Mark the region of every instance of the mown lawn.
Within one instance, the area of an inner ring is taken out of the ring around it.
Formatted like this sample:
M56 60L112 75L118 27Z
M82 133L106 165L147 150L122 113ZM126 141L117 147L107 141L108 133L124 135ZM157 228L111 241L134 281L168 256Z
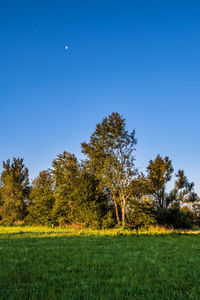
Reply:
M177 234L159 235L83 235L73 236L69 234L63 235L40 233L12 233L0 231L0 299L154 299L200 299L200 235L181 235Z

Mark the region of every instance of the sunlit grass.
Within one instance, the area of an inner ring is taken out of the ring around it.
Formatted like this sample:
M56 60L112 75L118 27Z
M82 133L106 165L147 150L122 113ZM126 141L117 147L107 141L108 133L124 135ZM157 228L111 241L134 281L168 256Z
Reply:
M72 227L56 227L34 226L14 226L10 227L0 226L0 235L17 235L15 236L23 235L31 237L38 236L44 237L45 236L83 236L81 235L90 236L103 236L128 235L145 234L149 235L150 234L154 235L159 234L170 234L176 232L172 228L168 229L162 226L152 226L148 229L142 228L138 230L122 229L120 228L103 230L83 229L75 229Z
M132 299L164 300L171 299L199 299L200 291L199 281L200 277L199 261L200 245L200 237L196 235L177 234L172 229L168 230L163 227L154 227L148 232L143 231L138 234L134 231L116 229L103 231L93 230L77 230L70 228L24 227L0 227L0 299Z

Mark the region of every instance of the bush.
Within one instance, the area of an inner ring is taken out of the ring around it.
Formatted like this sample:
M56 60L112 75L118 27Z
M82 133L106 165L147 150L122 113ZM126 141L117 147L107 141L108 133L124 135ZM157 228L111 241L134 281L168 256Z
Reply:
M146 228L156 223L156 221L154 205L151 201L147 200L144 200L141 202L136 201L131 205L130 210L127 216L127 225L130 227L136 228L140 227L144 227Z
M167 208L162 208L157 211L157 220L158 224L168 226L172 226L175 228L191 228L192 226L192 220L190 216L182 210L181 210L178 208L173 208L165 209Z
M112 211L109 211L105 217L103 218L102 223L102 228L105 229L111 228L115 226L115 219L114 219Z

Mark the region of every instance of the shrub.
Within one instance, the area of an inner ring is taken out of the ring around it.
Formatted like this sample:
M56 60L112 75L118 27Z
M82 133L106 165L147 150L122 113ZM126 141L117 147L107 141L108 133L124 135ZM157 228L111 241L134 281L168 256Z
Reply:
M115 221L112 211L109 211L105 217L103 218L102 223L102 228L105 229L111 228L115 226Z
M141 202L136 201L131 205L130 210L127 216L127 224L129 227L133 227L137 228L140 227L144 227L146 228L156 223L156 221L154 205L151 201L147 200L144 200Z
M167 208L162 208L157 211L157 220L158 224L168 226L172 226L175 228L191 228L192 226L192 221L190 216L183 211L178 208L173 208L165 209Z

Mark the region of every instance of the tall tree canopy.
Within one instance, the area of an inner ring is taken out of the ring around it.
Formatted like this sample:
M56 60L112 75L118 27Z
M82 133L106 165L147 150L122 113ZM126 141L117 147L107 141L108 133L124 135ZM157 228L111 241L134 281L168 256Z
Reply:
M99 181L93 173L88 170L85 166L81 166L74 155L65 151L61 154L59 154L52 164L53 167L51 171L54 182L55 194L55 201L52 212L55 223L81 223L86 226L95 227L101 226L102 220L106 215L109 209L108 208L107 198L99 186Z
M186 203L193 203L198 200L198 196L194 191L194 183L192 182L190 183L185 175L184 170L180 170L180 168L177 173L175 175L176 179L175 181L174 188L167 194L166 195L166 205L167 207L171 206L175 207L180 208L180 206Z
M194 183L189 183L187 178L185 175L183 170L179 170L175 176L176 178L175 182L174 187L171 191L167 192L166 189L166 185L171 179L174 171L171 160L170 161L168 157L162 158L159 154L155 159L150 161L147 170L147 176L146 180L147 192L155 202L157 208L166 208L174 206L178 207L182 204L188 202L193 202L197 200L197 195L194 191Z
M150 160L149 164L147 168L148 191L148 192L153 198L157 207L163 207L167 206L165 194L166 192L166 184L171 180L174 169L173 170L171 159L170 161L168 157L163 158L159 155L154 159L156 160Z
M52 166L53 167L51 171L55 185L55 203L53 209L53 213L55 220L62 219L65 221L69 221L70 209L70 202L74 200L72 200L76 191L77 182L79 177L80 167L76 158L74 154L64 151L63 153L58 155L56 159L53 161Z
M37 178L33 180L32 185L32 187L29 198L28 212L28 216L26 220L28 223L35 224L39 224L48 225L52 223L52 211L55 200L54 195L54 182L51 173L47 170L43 170L45 171L40 172Z
M29 187L28 169L24 165L23 159L17 158L3 162L3 169L0 179L0 222L4 224L15 224L23 221L30 224L59 225L73 224L78 227L83 226L97 228L104 228L113 227L117 222L119 226L148 226L155 223L166 225L172 225L176 227L198 225L200 221L199 200L194 190L194 183L188 181L183 170L179 170L175 175L174 187L169 191L168 184L172 177L174 171L171 160L167 157L157 156L154 160L150 160L145 173L139 173L135 166L135 148L136 144L135 131L128 131L125 119L117 113L112 113L97 124L88 141L81 144L82 152L86 155L86 159L79 162L74 154L65 151L57 156L52 163L52 169L42 171Z
M109 189L110 192L115 205L115 210L118 223L125 224L126 208L128 199L130 195L130 184L136 172L134 161L135 159L133 154L135 149L136 142L134 129L130 134L126 128L126 124L125 119L121 117L118 113L112 113L111 115L103 119L101 123L97 124L94 132L90 138L89 143L82 143L82 152L87 155L88 159L87 163L101 182L105 189ZM118 208L120 208L120 212L119 214ZM119 219L121 214L121 220Z
M79 177L75 188L75 192L73 198L70 202L70 212L71 222L83 223L86 227L101 227L105 218L106 218L109 211L108 199L105 193L101 189L99 182L95 175L90 172L83 166L80 171Z
M30 187L29 186L28 170L24 164L23 159L19 158L13 158L12 162L9 160L3 162L3 171L1 175L1 199L0 214L2 221L11 224L17 221L23 220L26 214L26 202L29 192Z

